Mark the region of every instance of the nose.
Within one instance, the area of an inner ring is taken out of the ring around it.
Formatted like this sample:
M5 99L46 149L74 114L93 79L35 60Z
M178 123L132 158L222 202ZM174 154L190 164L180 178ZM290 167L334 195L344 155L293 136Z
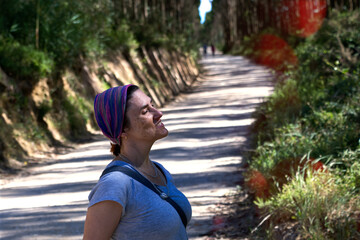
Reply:
M163 113L159 110L157 108L153 107L154 114L154 118L157 120L161 118L163 115Z

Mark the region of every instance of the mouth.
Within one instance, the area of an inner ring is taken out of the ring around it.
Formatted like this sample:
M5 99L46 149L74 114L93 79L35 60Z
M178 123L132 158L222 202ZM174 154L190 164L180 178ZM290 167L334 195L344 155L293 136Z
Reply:
M162 119L158 120L155 124L155 126L164 126L164 125L161 120Z

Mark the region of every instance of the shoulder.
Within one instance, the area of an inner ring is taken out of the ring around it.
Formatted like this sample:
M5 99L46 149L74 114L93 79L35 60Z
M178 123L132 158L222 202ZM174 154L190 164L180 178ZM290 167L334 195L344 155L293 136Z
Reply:
M114 186L119 185L124 185L131 184L132 180L132 178L125 174L119 171L115 171L108 173L101 177L98 182L97 185L110 185Z
M114 161L108 165L105 169L97 184L98 185L109 185L116 186L120 184L122 185L126 185L131 183L133 179L116 168L130 168L128 165L123 162L118 162Z
M125 206L130 193L133 188L133 179L126 175L118 171L114 171L103 176L100 179L92 190L89 195L90 206L102 201L109 200L115 201L119 203L124 207Z

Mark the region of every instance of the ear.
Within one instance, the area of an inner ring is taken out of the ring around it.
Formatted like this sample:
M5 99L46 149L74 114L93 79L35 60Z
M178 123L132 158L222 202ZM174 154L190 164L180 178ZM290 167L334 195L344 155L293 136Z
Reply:
M128 134L125 132L124 132L121 134L121 138L123 138L127 139L128 138ZM125 129L123 130L125 131Z

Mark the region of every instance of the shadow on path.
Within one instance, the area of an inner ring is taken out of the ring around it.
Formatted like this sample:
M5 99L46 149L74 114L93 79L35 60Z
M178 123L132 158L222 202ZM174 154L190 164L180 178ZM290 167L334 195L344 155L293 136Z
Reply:
M83 217L86 213L86 208L87 202L82 203L74 203L62 206L56 206L26 209L12 209L0 211L1 229L12 229L12 231L8 231L7 234L2 234L0 239L32 239L30 240L39 239L68 239L66 238L80 239L83 231Z
M255 108L272 89L271 75L267 70L253 64L241 57L218 55L201 60L207 73L191 91L182 95L163 109L163 121L170 133L168 137L156 143L151 153L151 158L163 164L172 174L176 184L190 200L193 210L193 217L188 227L189 239L204 239L203 235L211 230L213 214L212 210L223 198L224 194L234 189L241 179L240 175L242 163L241 150L247 143L248 126L253 122L251 115ZM0 239L81 239L87 204L87 197L106 164L112 159L109 152L109 142L102 138L91 143L82 145L71 153L59 156L55 162L33 168L32 175L14 180L1 186L0 205Z
M206 57L202 62L206 72L206 76L198 81L198 86L182 96L176 102L169 104L163 111L163 121L170 133L167 138L156 143L150 156L165 165L173 175L176 184L190 200L193 211L193 217L189 225L188 230L190 239L206 239L205 235L212 230L212 220L216 206L223 201L223 195L235 190L237 185L242 181L241 171L242 162L241 150L248 145L249 135L249 127L253 121L252 114L263 98L272 92L272 76L268 70L253 64L249 61L241 57L232 57L219 55L214 57Z

